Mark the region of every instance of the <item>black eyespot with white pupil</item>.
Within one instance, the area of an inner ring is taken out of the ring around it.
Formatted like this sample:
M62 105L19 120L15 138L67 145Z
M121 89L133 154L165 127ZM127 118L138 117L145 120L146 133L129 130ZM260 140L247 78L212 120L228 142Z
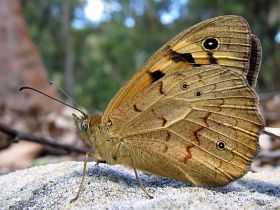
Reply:
M218 141L216 144L217 148L220 150L224 150L225 148L225 143L222 141Z
M203 47L207 50L213 50L217 49L219 43L217 39L213 38L209 38L203 41Z
M199 97L203 94L202 93L201 91L197 91L195 94L195 96Z
M82 131L86 132L88 129L88 120L83 120L82 125L81 123L81 127Z
M184 81L181 85L181 89L183 90L187 90L188 88L188 84L185 82Z

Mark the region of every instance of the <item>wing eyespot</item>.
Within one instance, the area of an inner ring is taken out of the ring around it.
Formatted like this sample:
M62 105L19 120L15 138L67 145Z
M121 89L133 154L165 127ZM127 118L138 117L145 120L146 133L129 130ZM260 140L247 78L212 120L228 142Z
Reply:
M180 86L182 90L187 90L189 86L186 82L183 82L183 84L182 82Z
M219 40L215 38L208 38L202 42L202 45L205 50L214 50L218 48L219 44Z
M216 147L220 150L224 150L226 147L225 142L221 141L219 141L216 143Z
M199 97L202 96L202 92L201 91L197 91L196 93L195 91L195 96Z

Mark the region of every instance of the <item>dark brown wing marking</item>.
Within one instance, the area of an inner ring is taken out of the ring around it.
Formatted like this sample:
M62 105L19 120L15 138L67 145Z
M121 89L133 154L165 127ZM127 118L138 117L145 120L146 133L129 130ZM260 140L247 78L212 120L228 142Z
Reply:
M187 145L186 148L187 153L183 160L184 163L186 164L188 160L192 158L192 155L191 150L194 146L192 143L191 145Z
M133 106L134 111L138 112L142 112L143 111L139 109L135 103Z
M216 58L215 59L212 52L207 52L207 53L209 57L209 62L212 64L218 64Z
M165 75L162 71L158 70L157 70L153 72L149 72L150 78L152 82L154 82L160 79Z
M169 47L168 51L168 55L169 55L171 60L177 63L178 62L185 62L189 64L194 64L192 65L197 67L202 65L200 64L195 63L195 61L191 53L179 53L173 50Z
M163 90L163 84L161 80L159 83L159 92L162 96L163 95L165 94Z
M251 34L251 43L252 49L251 47L250 61L249 72L248 70L247 78L248 82L251 87L255 87L256 86L257 78L260 68L261 60L262 49L260 41L255 35Z

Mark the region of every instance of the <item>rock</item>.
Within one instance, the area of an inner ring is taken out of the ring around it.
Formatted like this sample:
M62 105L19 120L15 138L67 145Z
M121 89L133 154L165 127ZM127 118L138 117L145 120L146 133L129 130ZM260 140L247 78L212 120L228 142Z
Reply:
M64 162L59 164L53 164L17 171L6 175L0 176L0 209L82 209L191 209L273 209L280 208L280 168L268 173L254 173L250 172L242 178L224 187L216 188L212 189L208 188L194 187L185 183L169 179L139 173L141 179L146 186L147 191L155 197L149 200L139 186L134 175L133 170L127 169L120 166L109 166L102 163L96 167L93 162L88 164L87 174L84 184L84 188L78 200L70 204L70 200L76 195L82 175L83 163L75 162Z

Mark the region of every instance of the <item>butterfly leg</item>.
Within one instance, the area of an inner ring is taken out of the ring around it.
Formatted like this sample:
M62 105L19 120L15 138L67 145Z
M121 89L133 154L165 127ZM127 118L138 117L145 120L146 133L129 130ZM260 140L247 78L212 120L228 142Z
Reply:
M132 166L136 177L136 179L139 184L141 188L147 196L151 199L154 197L152 196L146 191L145 187L140 178L138 175L137 171L134 165L130 155L129 156L131 163Z
M80 194L83 187L83 184L86 173L86 168L88 160L89 152L87 152L86 155L84 163L83 172L82 179L80 183L79 189L76 195L73 199L70 200L70 204L71 203L77 200L78 199Z
M97 166L101 163L107 163L107 161L106 160L102 160L102 158L96 153L90 153L89 155L93 157L95 159L96 163L94 166Z

